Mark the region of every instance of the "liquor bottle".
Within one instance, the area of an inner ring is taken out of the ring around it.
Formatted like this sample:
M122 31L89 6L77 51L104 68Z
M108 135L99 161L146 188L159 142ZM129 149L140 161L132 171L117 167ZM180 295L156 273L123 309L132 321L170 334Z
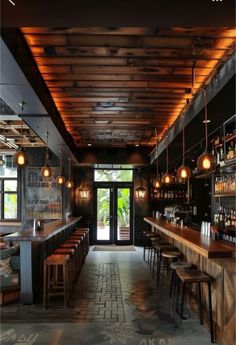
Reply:
M229 146L228 149L227 155L227 159L230 160L234 158L234 148L233 141L232 141Z

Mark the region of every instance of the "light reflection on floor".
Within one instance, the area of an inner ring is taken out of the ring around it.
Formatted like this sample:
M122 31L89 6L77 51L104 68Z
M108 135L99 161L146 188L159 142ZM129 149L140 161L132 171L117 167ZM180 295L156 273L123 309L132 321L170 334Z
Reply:
M168 293L168 284L163 281L161 298L153 282L149 268L142 258L142 249L136 247L136 252L98 252L90 251L83 269L77 288L77 292L81 296L87 296L84 290L90 289L91 298L87 305L92 307L92 303L98 303L98 315L102 315L98 322L94 319L87 320L77 319L72 322L64 322L62 313L59 319L55 319L58 313L54 313L54 320L50 319L49 315L45 315L44 324L37 321L37 310L31 314L35 320L25 323L22 318L20 322L12 323L6 320L1 324L1 345L110 345L184 345L206 345L211 344L209 334L204 327L199 325L199 321L193 318L180 323L170 317L170 303ZM81 307L81 300L84 304L84 299L76 299L77 294L74 298L75 303L67 314L73 313L73 308ZM124 313L124 319L120 321L119 317L112 319L112 315L120 315L117 311L122 309ZM105 300L105 306L102 313L99 302L95 301L98 297L99 292L99 298ZM107 300L107 292L114 287L114 292L110 295L111 301ZM105 295L99 284L96 289L93 285L98 283L107 290ZM117 298L121 293L122 307ZM110 318L106 319L105 314L110 311ZM96 271L96 280L93 276ZM111 284L115 279L115 283Z

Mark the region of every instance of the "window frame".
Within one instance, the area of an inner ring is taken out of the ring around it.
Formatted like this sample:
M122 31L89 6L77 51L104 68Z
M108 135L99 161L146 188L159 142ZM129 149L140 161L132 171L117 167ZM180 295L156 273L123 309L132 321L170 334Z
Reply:
M1 202L0 219L0 223L3 222L16 222L20 221L20 204L21 206L20 199L20 190L19 175L19 171L17 171L17 177L6 177L4 176L0 177L0 196ZM15 218L3 218L5 217L4 210L4 195L7 194L16 194L17 196L17 217ZM17 183L16 191L4 191L4 181L8 181L6 180L16 181Z

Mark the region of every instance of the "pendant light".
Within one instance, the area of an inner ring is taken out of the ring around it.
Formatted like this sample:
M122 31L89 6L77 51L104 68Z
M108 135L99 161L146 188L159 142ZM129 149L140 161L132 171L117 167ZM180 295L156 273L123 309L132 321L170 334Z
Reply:
M74 185L72 180L71 179L71 160L69 157L68 161L69 159L69 177L65 185L66 187L70 189L73 188L73 184Z
M23 147L23 108L25 103L23 101L20 103L21 109L21 142L19 148L14 156L15 162L17 166L21 168L26 166L28 162L28 158L26 153Z
M48 132L46 132L46 142L45 159L45 164L41 171L41 174L44 179L47 179L51 177L52 175L52 171L48 164Z
M144 200L146 192L146 191L141 185L141 171L139 171L139 186L135 191L136 199L140 200Z
M65 178L66 177L62 176L62 154L61 150L59 151L60 155L60 167L59 176L57 176L56 181L57 184L61 185L65 183Z
M190 178L191 174L191 171L189 167L187 166L185 166L185 134L184 125L183 127L183 161L182 165L178 168L177 173L178 178L185 180L186 179Z
M206 171L208 172L214 169L215 163L215 159L214 155L208 152L208 128L207 109L207 98L206 91L205 89L203 90L204 100L205 118L204 122L205 126L205 149L203 153L198 157L197 162L197 166L199 170Z
M161 180L159 174L159 163L158 158L157 156L156 169L156 179L154 181L153 187L156 188L160 188L161 186Z
M173 178L171 174L168 171L168 163L169 165L168 158L169 160L168 153L168 145L167 147L167 151L166 149L167 155L167 168L166 172L163 176L162 178L162 182L165 184L171 184L173 182Z

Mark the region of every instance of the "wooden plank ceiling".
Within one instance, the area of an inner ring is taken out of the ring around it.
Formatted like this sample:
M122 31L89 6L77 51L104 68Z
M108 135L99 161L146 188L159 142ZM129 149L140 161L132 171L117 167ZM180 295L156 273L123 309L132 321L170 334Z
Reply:
M235 37L235 30L228 28L184 28L176 27L167 29L142 27L138 28L128 27L100 28L45 28L23 27L21 30L29 47L67 129L78 147L83 147L89 144L96 146L118 146L135 145L154 146L181 113L187 103L212 77L221 64L232 54Z

